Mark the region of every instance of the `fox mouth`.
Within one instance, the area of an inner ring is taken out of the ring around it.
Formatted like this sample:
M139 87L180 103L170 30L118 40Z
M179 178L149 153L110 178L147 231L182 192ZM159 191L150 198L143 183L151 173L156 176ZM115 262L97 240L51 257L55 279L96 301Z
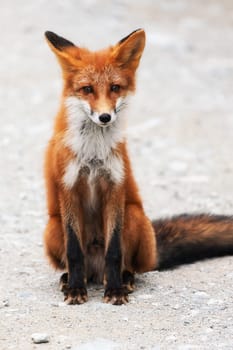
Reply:
M106 128L112 125L112 123L105 124L103 123L101 124L96 124L99 126L103 128Z
M105 123L95 122L88 114L88 118L84 119L82 123L80 129L81 134L85 134L86 131L90 129L97 128L105 130L109 128L116 123L114 122L116 121L110 121L109 123Z
M113 121L111 121L107 123L100 122L98 123L94 123L97 125L101 127L101 128L105 128L109 127L114 124L115 120Z

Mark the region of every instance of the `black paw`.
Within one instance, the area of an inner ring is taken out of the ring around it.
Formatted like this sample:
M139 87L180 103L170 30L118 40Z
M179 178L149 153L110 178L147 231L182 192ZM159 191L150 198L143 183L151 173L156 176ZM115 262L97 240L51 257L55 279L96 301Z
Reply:
M82 304L88 301L87 291L85 287L77 288L70 288L68 284L68 273L65 273L61 276L60 281L60 289L64 294L64 301L69 305Z
M104 302L106 303L110 303L113 305L120 305L128 303L128 293L124 287L120 288L106 288L104 296Z
M67 288L66 292L65 290L64 293L64 301L69 305L82 304L88 301L87 291L86 288Z

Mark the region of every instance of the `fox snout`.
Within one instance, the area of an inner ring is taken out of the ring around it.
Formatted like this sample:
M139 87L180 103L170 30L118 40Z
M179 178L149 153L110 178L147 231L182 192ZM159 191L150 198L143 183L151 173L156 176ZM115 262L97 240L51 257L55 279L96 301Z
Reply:
M98 125L102 127L104 127L108 126L113 123L117 119L117 115L113 109L112 111L108 112L95 112L95 111L90 115L89 116L92 121Z
M104 128L113 124L117 121L118 118L121 118L120 114L126 105L125 98L119 98L114 109L114 105L113 107L102 109L102 111L99 111L91 107L88 101L83 100L78 98L74 96L66 97L66 107L68 110L68 118L70 122L74 125L81 123L86 120L90 120L97 125Z
M124 97L120 97L116 100L115 105L115 107L113 103L111 106L102 106L102 108L97 108L93 107L86 101L84 102L86 106L85 110L88 117L96 124L101 127L105 127L109 126L115 122L120 116L120 112L122 111L124 106L126 105Z

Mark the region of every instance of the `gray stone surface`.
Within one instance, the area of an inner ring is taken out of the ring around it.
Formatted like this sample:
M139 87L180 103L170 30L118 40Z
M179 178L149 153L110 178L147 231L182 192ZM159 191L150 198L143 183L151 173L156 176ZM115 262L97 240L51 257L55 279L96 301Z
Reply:
M233 44L233 4L231 0L181 0L109 1L105 0L55 1L24 1L2 0L0 15L1 40L0 51L0 119L0 175L0 225L1 229L0 242L0 348L4 350L13 349L21 350L36 349L40 346L47 350L100 348L107 349L186 349L233 349L233 337L232 256L181 267L172 271L148 273L137 277L137 289L127 306L115 307L102 303L103 288L89 287L89 303L81 306L66 306L58 289L59 273L52 271L44 258L42 243L42 234L46 221L45 198L42 170L44 148L51 133L54 115L58 107L61 84L59 68L43 37L44 30L52 30L79 44L95 49L114 43L136 28L144 27L147 33L147 45L138 74L138 87L136 97L132 99L128 112L129 149L147 212L151 218L183 212L203 211L228 214L233 214L233 164L232 160L233 138ZM50 343L35 346L31 340L31 333L46 333L50 334Z
M35 342L35 344L48 343L49 341L49 335L45 333L33 333L31 337L31 338L34 344Z

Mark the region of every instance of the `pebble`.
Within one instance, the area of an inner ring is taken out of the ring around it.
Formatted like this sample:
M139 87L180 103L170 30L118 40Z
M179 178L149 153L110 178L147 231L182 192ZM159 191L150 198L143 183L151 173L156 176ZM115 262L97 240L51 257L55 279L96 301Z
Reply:
M59 303L57 302L52 302L49 304L53 307L59 307Z
M66 307L68 305L64 302L58 302L58 307Z
M218 305L223 303L223 301L218 299L216 299L212 298L208 300L207 303L209 305Z
M203 299L201 298L205 299L203 298L208 298L209 296L206 292L202 291L198 291L194 293L194 296L197 298Z
M185 173L187 171L188 165L184 162L178 161L175 161L171 162L171 163L169 167L174 173Z
M2 302L0 304L0 308L7 307L9 306L9 300L7 299L6 299L2 300Z
M205 331L207 333L212 333L213 332L213 328L209 327L210 328L206 328Z
M200 310L196 309L190 311L190 314L193 318L193 316L197 316L200 312Z
M44 333L34 333L34 335L33 333L31 337L33 342L33 343L38 344L43 343L47 343L49 342L49 338L48 334Z
M186 345L181 345L176 348L179 350L194 350L195 349L196 350L200 347L198 347L194 345L188 344L184 344Z
M137 298L147 300L152 298L153 296L149 294L142 294L137 296L139 297Z

